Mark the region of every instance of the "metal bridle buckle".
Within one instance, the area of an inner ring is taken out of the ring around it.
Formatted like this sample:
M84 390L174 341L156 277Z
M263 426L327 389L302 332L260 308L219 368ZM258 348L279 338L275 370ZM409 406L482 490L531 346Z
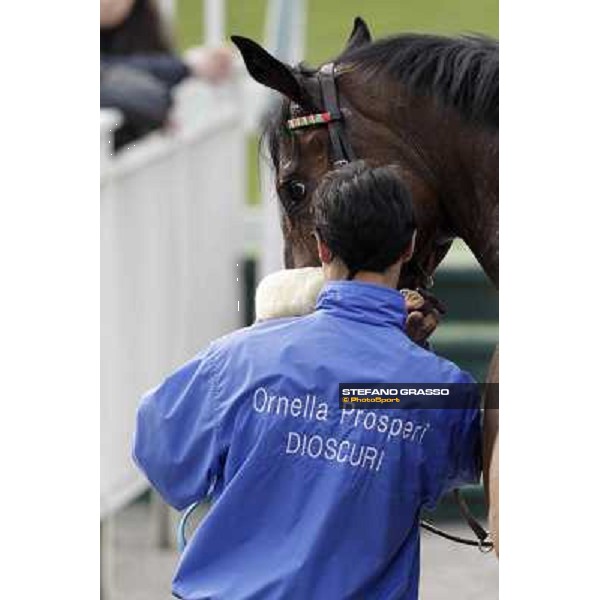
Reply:
M478 548L481 553L486 554L491 552L494 548L494 546L492 542L488 542L486 537L486 539L485 540L479 539L478 542Z

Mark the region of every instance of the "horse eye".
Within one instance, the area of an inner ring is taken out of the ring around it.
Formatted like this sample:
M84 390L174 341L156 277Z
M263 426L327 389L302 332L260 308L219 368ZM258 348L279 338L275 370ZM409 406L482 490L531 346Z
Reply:
M297 181L292 181L287 184L287 189L291 199L295 201L299 201L303 199L305 195L306 189L305 184L301 182Z

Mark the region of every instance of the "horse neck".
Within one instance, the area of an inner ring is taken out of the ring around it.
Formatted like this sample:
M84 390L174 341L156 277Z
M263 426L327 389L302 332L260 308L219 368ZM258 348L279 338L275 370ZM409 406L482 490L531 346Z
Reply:
M440 200L444 223L443 227L450 235L462 238L469 247L485 272L497 288L499 284L499 220L498 197L498 137L497 132L466 123L457 114L449 114L432 105L431 109L419 110L410 118L410 133L407 139L406 132L397 133L418 146L420 155L425 163Z
M463 125L451 138L453 142L442 176L442 188L444 192L441 197L443 208L454 233L465 241L483 269L497 289L499 285L499 215L498 192L498 137L496 132Z
M453 109L441 107L439 102L426 96L414 97L403 88L381 79L378 84L367 87L360 73L349 71L344 81L343 90L355 122L354 141L363 154L382 162L396 161L403 165L435 193L440 203L439 229L444 233L464 240L492 282L498 289L499 281L498 139L497 130L470 123ZM371 93L365 94L364 89L370 89Z
M454 182L449 181L443 186L451 192L447 195L442 196L442 202L449 221L457 236L464 240L496 288L499 288L499 215L498 192L498 136L487 131L480 131L475 134L457 135L453 154L454 160ZM451 172L446 175L447 179L453 177Z

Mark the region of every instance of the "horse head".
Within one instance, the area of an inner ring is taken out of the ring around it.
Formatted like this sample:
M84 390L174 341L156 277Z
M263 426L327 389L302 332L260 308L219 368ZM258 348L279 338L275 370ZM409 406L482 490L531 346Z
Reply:
M452 155L447 138L460 129L459 117L454 111L441 109L436 99L386 75L377 65L385 66L387 46L372 42L368 26L358 17L345 47L333 63L335 67L335 89L342 127L355 156L375 165L396 164L412 194L418 224L417 243L413 258L403 271L399 285L406 287L426 287L432 273L448 251L456 232L444 201L448 191L446 175L450 167L446 157ZM312 199L314 191L324 174L335 167L329 125L322 123L290 130L289 121L298 117L326 113L320 70L302 64L292 67L276 59L257 43L247 38L233 36L232 40L240 50L249 73L259 83L280 93L282 97L275 113L268 121L264 136L273 162L277 192L282 209L281 222L284 239L284 258L287 269L320 265L313 233ZM412 36L415 40L426 36Z

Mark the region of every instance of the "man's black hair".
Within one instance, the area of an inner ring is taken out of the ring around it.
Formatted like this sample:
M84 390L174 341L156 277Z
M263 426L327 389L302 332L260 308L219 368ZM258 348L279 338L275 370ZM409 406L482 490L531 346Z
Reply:
M320 238L349 269L348 279L352 279L358 271L382 272L397 261L408 248L415 230L416 224L410 194L407 188L403 183L396 167L392 166L369 167L365 161L358 160L325 175L315 192L314 205L315 229Z

